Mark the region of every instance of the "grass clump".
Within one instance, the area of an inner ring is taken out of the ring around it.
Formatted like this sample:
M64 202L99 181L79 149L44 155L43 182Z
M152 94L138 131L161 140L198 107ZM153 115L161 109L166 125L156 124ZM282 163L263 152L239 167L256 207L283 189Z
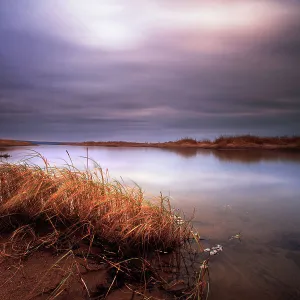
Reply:
M0 163L0 232L10 234L6 243L0 243L0 259L19 259L30 257L38 250L51 249L61 257L47 270L40 283L31 290L30 297L38 292L40 287L46 285L46 279L56 265L66 260L65 278L57 283L57 288L53 292L54 298L68 288L73 279L81 284L88 299L105 299L109 294L117 289L126 287L134 294L144 295L150 289L157 288L177 299L201 299L207 289L207 268L200 267L207 262L197 255L194 248L200 249L198 237L191 230L191 225L174 212L167 197L161 196L150 201L146 200L139 186L129 187L121 182L111 179L108 173L98 167L93 170L79 171L73 165L62 168L51 167L44 158L45 168L27 163ZM105 265L108 280L92 289L83 277L85 273L95 272L95 265L101 273ZM48 291L46 286L39 293ZM197 242L192 245L192 240Z
M100 239L110 243L118 243L121 247L130 245L139 248L152 247L164 249L178 247L188 233L188 229L176 224L167 198L160 197L152 202L145 200L143 193L138 186L128 187L117 181L110 179L108 173L104 173L100 168L93 171L80 171L68 168L52 168L48 165L44 170L39 167L22 164L16 164L2 163L0 167L1 186L0 203L0 214L7 217L2 217L0 222L2 229L10 230L16 224L42 222L56 225L61 228L66 228L72 225L89 227L84 231L91 232Z

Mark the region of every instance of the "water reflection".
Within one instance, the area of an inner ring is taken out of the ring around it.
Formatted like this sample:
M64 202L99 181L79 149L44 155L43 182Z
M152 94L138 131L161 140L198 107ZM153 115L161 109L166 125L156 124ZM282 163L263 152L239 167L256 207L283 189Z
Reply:
M295 162L300 163L300 153L295 151L284 151L262 150L214 150L213 153L215 157L222 161L231 161L245 163L255 163L265 161L284 161Z
M160 191L172 197L172 204L190 216L194 213L194 225L204 237L208 238L212 244L219 243L224 244L224 252L212 261L211 271L213 282L212 291L210 299L286 299L300 295L298 286L300 281L300 215L300 153L295 152L263 151L216 151L193 149L119 148L89 147L89 155L104 169L108 168L113 178L122 178L131 185L134 180L144 189L147 195L158 195ZM70 153L74 165L79 168L86 168L86 147L58 146L39 146L33 148L57 166L63 166L69 160L66 150ZM31 146L20 148L11 148L9 152L12 156L8 161L16 161L30 153ZM228 237L240 232L242 235L242 242L228 241ZM36 164L44 164L40 159L35 159Z
M186 148L142 148L120 147L89 147L90 152L94 153L102 149L108 149L112 152L122 150L122 153L139 153L142 151L146 152L152 151L156 151L176 154L183 158L192 158L198 156L210 156L212 155L221 161L248 163L256 163L264 161L286 161L300 163L300 151L286 150L220 150L200 149L188 147ZM11 153L16 152L20 158L20 153L27 154L33 149L38 152L44 152L45 148L52 146L24 146L22 147L4 147L0 148L0 152ZM76 148L71 146L62 146L54 145L55 149L63 149ZM86 147L77 147L81 153L86 152Z
M162 148L162 151L171 152L176 154L184 158L188 158L192 157L197 156L197 153L201 150L194 148ZM202 151L205 156L206 151Z
M263 161L281 161L300 162L300 154L298 151L294 151L282 150L283 151L273 150L211 150L207 149L185 148L163 148L162 151L172 152L184 158L189 158L194 157L198 155L204 156L208 156L212 154L218 159L222 161L228 161L246 163L257 163Z

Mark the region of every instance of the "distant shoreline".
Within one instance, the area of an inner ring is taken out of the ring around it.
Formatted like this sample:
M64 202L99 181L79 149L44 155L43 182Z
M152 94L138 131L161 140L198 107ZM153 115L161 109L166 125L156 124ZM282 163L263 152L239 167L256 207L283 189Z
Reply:
M198 141L191 138L185 138L175 141L152 143L127 142L125 141L102 141L96 142L92 141L82 142L75 142L61 143L65 145L82 146L92 146L115 147L141 147L164 148L186 148L209 149L232 150L249 150L253 149L276 150L300 150L300 137L260 137L248 135L236 136L220 137L212 141L208 140L202 140Z
M280 137L261 137L249 135L242 135L240 136L222 136L213 140L198 140L191 138L183 138L177 141L159 142L155 143L151 142L147 143L120 141L96 141L74 142L63 142L52 143L50 144L79 146L83 146L122 147L134 147L169 148L190 148L224 150L264 150L300 150L300 136L294 136L290 137L286 136ZM26 146L37 145L40 143L38 142L7 140L0 140L0 146ZM41 144L45 144L47 142L41 142Z
M300 150L300 146L294 145L282 145L266 144L262 145L254 144L240 145L230 144L222 146L217 144L199 143L197 145L189 144L188 143L179 145L174 143L144 143L122 142L92 142L94 143L86 142L80 143L63 143L60 145L82 146L86 146L91 147L95 146L102 147L128 147L137 148L141 147L156 148L192 148L201 149L224 150L249 150L253 149L276 150L281 150L285 149L294 150Z
M4 147L21 146L29 146L34 145L34 143L26 141L16 140L0 139L0 147Z

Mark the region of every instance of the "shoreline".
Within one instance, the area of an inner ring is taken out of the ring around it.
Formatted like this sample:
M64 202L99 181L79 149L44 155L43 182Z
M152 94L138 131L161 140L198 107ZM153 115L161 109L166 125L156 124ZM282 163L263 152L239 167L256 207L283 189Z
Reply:
M22 146L31 146L35 144L33 143L28 141L16 140L4 139L0 139L0 147L5 147Z
M254 144L240 145L236 145L232 144L224 145L201 143L195 144L197 145L191 144L186 144L164 143L151 143L117 142L72 142L68 143L62 143L59 145L83 146L94 147L121 147L144 148L165 148L169 149L176 148L191 148L196 149L219 150L296 150L300 151L300 146L295 144L287 145L280 145L268 144L260 145Z
M161 148L190 148L199 149L222 150L295 150L300 151L300 136L294 136L290 137L286 136L280 137L261 137L249 135L243 135L239 136L222 136L213 140L198 140L191 138L183 138L175 141L159 142L139 142L117 141L95 141L73 142L46 142L11 140L0 140L0 147L23 146L34 146L42 144L63 145L80 146L117 147L138 147Z
M223 150L262 150L300 150L300 136L289 137L285 136L281 137L261 137L249 135L243 135L239 136L222 136L213 140L198 140L191 138L184 138L174 141L151 143L147 143L119 141L103 141L67 142L61 143L65 145L82 146L94 146L117 147L141 147L164 148L193 148L200 149Z

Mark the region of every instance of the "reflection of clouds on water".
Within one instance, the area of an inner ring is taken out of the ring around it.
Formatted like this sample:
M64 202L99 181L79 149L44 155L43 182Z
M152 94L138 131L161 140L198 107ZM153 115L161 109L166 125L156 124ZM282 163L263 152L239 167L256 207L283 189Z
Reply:
M295 159L296 154L288 153L280 153L268 152L264 154L248 151L222 151L196 150L196 156L186 157L186 149L182 149L178 152L174 149L140 148L124 148L90 147L89 152L90 161L88 167L93 168L96 161L104 170L108 169L111 177L118 180L122 179L129 184L138 183L146 192L157 194L161 191L169 193L175 196L179 195L192 196L199 200L200 196L218 202L225 203L228 198L243 201L247 199L259 199L262 195L264 199L284 195L291 196L297 189L297 179L300 175L299 168L289 158ZM82 169L86 168L86 147L58 146L39 146L37 147L11 148L9 161L18 161L28 155L36 154L31 150L40 152L51 164L59 167L71 163L66 151L67 149L76 168ZM247 155L255 157L259 159L259 163L248 164ZM41 166L45 165L41 158L35 158L31 161ZM187 149L188 156L196 149Z
M246 190L250 188L268 186L275 188L279 185L287 184L296 178L296 167L291 164L283 164L287 162L300 161L300 154L289 152L278 152L268 151L264 153L255 151L216 151L187 148L160 149L156 148L127 148L89 147L89 165L91 169L97 162L103 169L108 169L112 178L123 178L127 180L133 180L142 185L155 186L176 191L210 191L236 189L242 188ZM51 165L61 166L72 163L66 151L71 155L72 162L77 168L82 169L86 167L87 162L85 158L87 154L86 147L70 146L61 146L12 147L10 152L12 156L8 161L17 161L33 155L37 152L46 157ZM39 158L33 158L32 162L42 166L44 162ZM248 162L256 161L260 163L248 165Z

